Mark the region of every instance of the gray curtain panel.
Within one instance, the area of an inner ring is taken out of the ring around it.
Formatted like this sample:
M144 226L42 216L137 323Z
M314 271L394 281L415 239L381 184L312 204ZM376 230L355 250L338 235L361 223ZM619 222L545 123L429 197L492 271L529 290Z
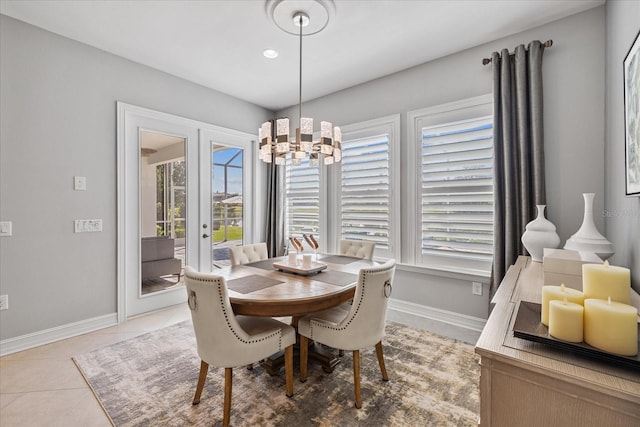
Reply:
M265 222L266 224L266 241L269 257L283 256L285 247L284 241L284 167L276 166L274 162L267 164L267 205Z
M538 41L532 41L526 50L524 45L519 45L511 56L506 49L492 54L493 77L494 135L494 257L491 282L491 296L495 292L510 265L514 263L518 255L527 254L520 240L526 225L534 218L537 204L546 204L544 162L542 61L544 46Z

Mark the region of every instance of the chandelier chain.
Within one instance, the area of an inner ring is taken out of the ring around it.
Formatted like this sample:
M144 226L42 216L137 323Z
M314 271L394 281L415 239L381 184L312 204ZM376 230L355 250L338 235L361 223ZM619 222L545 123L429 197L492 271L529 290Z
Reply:
M302 102L302 43L303 21L303 15L298 12L297 17L300 30L299 33L299 117L299 121L302 117L302 112L301 108Z

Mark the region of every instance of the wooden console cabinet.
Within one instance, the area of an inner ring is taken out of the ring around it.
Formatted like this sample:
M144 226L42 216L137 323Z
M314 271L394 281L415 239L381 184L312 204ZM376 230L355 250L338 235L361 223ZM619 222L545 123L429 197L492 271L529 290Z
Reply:
M480 383L480 415L479 426L484 427L552 426L565 427L597 427L640 426L640 369L623 367L574 354L545 345L514 337L512 332L519 301L541 302L541 289L543 282L542 264L531 261L529 257L519 257L517 261L508 271L492 302L494 307L475 348L476 353L480 355L481 374Z

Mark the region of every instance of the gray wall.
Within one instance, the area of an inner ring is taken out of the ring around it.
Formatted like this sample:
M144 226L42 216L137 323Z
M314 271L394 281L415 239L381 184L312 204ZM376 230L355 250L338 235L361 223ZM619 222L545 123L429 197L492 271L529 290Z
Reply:
M483 66L481 61L493 51L507 48L511 51L519 44L527 44L533 40L554 40L554 46L545 51L543 63L545 144L548 217L556 226L563 243L578 230L583 218L583 192L595 192L594 212L602 212L604 203L604 76L605 10L603 6L537 28L467 50L306 103L303 107L303 115L331 121L339 126L401 112L401 144L404 148L413 142L406 140L406 112L492 92L492 66ZM472 296L470 280L446 280L439 276L411 274L399 271L395 296L416 303L479 317L486 317L488 304L485 291L483 298ZM414 232L405 212L403 216L403 237ZM296 108L278 112L279 116L297 117ZM598 214L594 220L600 231L604 233L604 219ZM401 262L412 249L405 245L402 249ZM406 151L401 154L403 171L408 160ZM407 180L415 178L404 175L400 187L406 189ZM403 191L400 198L407 201L409 196Z
M117 100L247 132L255 133L255 125L270 117L269 111L2 16L0 24L0 109L0 219L13 221L14 236L0 239L0 294L10 294L10 310L0 312L0 341L116 311L116 104ZM581 192L596 192L595 212L604 210L605 126L604 120L605 54L605 8L601 7L547 25L468 50L307 103L304 107L305 114L343 125L400 112L402 118L401 145L406 145L406 112L491 92L491 68L480 64L492 51L535 40L554 39L554 46L545 52L545 129L549 220L555 223L563 242L580 227L583 211ZM487 317L487 297L473 297L469 280L399 270L395 298L477 317ZM619 254L638 257L638 243L630 243L626 231L634 218L629 218L618 228L608 219L607 231ZM73 218L103 218L103 233L73 234ZM87 176L87 192L72 191L72 176ZM596 215L596 226L604 232L604 218ZM625 51L632 36L621 35ZM626 20L627 9L617 12ZM607 180L607 188L619 186ZM402 188L410 178L403 176Z
M624 174L625 156L625 140L623 106L623 61L640 28L640 2L609 0L606 5L606 53L606 123L605 146L605 223L606 235L614 245L615 254L611 259L612 264L625 266L631 268L632 285L636 291L640 292L640 196L625 197L625 178Z
M6 339L116 312L116 100L255 134L257 124L272 117L272 113L262 108L45 31L5 16L0 16L0 105L2 118L0 128L0 219L13 221L13 236L0 238L0 293L9 295L9 310L0 312L0 340ZM73 218L102 218L103 233L73 234ZM73 175L87 176L87 191L73 192Z

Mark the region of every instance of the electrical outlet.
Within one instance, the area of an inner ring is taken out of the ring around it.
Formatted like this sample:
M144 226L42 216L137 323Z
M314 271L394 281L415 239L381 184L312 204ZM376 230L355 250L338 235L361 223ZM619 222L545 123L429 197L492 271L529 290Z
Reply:
M8 295L0 295L0 310L7 310L8 308Z
M472 294L481 296L482 294L482 283L478 282L472 282Z
M86 189L86 177L80 176L74 176L74 190L79 191L85 191Z
M102 220L100 219L95 219L93 220L89 220L89 224L88 229L93 232L101 232L102 230Z
M12 234L12 222L10 221L0 221L0 236L11 236Z

